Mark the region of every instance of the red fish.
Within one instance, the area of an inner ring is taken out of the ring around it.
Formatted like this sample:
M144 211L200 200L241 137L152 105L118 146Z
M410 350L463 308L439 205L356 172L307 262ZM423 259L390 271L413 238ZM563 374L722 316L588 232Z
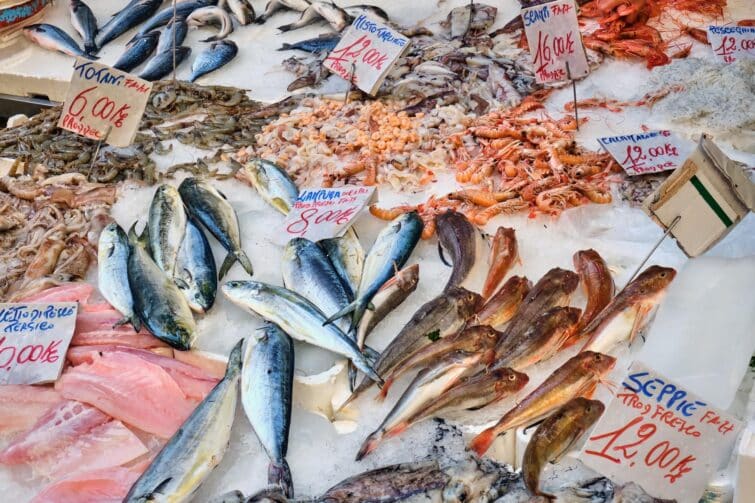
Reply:
M490 298L495 292L499 284L504 278L514 262L518 259L518 246L514 229L503 227L499 227L492 241L492 245L490 255L490 268L487 276L485 280L482 292L482 297L486 299Z

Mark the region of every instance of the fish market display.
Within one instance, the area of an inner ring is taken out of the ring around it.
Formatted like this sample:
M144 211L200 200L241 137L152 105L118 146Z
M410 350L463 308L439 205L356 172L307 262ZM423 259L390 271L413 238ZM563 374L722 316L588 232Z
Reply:
M317 0L312 0L309 5L302 13L300 17L296 22L278 27L281 32L285 32L306 26L320 19L324 19L337 32L342 31L351 21L351 17L342 8L338 7L335 3Z
M192 64L192 73L189 79L190 82L194 82L200 77L208 73L215 71L228 63L235 57L238 52L238 47L232 40L222 40L212 44L204 51L199 54Z
M604 404L599 401L578 397L569 401L540 424L527 445L522 462L523 466L522 471L524 480L527 487L533 495L543 495L550 498L555 498L555 496L540 492L539 484L540 473L546 463L556 461L568 451L579 439L600 417L605 409Z
M71 19L71 23L84 41L84 53L89 54L96 52L97 48L95 40L98 30L97 21L89 6L80 0L70 0L69 4Z
M175 6L175 11L173 5L169 5L153 15L147 21L140 25L140 29L136 36L143 35L164 25L168 24L173 21L175 12L175 17L180 20L184 20L197 9L213 5L218 2L211 0L184 0L186 1L177 2Z
M27 39L45 49L62 53L71 56L81 56L90 59L97 59L83 51L76 41L72 38L66 32L55 26L47 24L35 24L23 28L23 32Z
M230 355L225 376L186 420L131 488L123 501L132 503L169 498L177 502L189 501L195 491L215 467L220 464L228 446L235 416L242 362L242 339L234 347Z
M261 24L265 22L270 17L275 13L282 10L291 10L301 12L305 11L309 6L310 4L308 0L269 0L262 15L258 16L255 22Z
M293 484L289 467L285 459L288 443L292 403L292 391L294 367L294 353L293 342L289 336L274 324L268 324L255 344L249 343L244 357L241 381L241 400L247 416L270 459L268 470L268 483L279 487L287 497L293 497Z
M299 190L284 169L272 162L261 159L252 159L244 165L244 169L238 172L239 178L250 183L267 203L285 215L290 211L299 195Z

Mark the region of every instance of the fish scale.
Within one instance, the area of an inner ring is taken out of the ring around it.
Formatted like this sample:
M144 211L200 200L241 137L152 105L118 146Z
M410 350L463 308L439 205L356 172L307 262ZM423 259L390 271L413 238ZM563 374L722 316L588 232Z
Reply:
M95 40L98 30L97 21L89 6L80 0L70 0L69 5L71 13L71 22L75 29L81 36L84 41L84 51L87 53L95 53L97 48Z
M128 238L125 232L116 222L107 225L100 235L98 243L98 288L105 299L129 321L137 332L141 329L141 323L134 310L134 302L128 279L128 261L130 250Z
M207 49L200 53L194 61L192 67L192 73L189 79L190 82L194 82L200 77L216 70L228 64L238 53L238 47L232 40L221 40L210 45Z
M152 31L143 35L137 35L126 45L127 49L119 58L112 67L128 73L145 61L155 50L159 42L160 33L156 31Z
M106 44L115 39L130 29L147 20L160 6L163 0L132 0L129 4L116 14L100 29L95 41L98 49L102 49ZM151 31L152 28L144 31L144 33Z

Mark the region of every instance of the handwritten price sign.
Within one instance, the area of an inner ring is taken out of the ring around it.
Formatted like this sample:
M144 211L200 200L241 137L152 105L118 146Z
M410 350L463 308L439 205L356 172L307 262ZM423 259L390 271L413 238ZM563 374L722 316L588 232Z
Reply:
M131 144L136 133L152 88L151 83L110 67L81 58L77 58L74 67L74 74L68 89L60 120L58 126L92 139L104 139L108 144L118 147L125 147Z
M575 6L573 0L560 0L523 9L521 14L524 22L525 32L532 57L537 81L543 83L566 80L570 75L572 79L584 76L590 72L578 25ZM567 62L569 67L567 72Z
M727 63L732 63L739 59L751 59L755 58L755 27L731 26L708 26L708 39L718 59Z
M278 233L277 240L279 244L284 244L294 237L304 237L313 241L339 236L345 232L349 225L371 198L374 192L374 187L345 186L337 188L319 188L305 189L301 192L292 209L287 216L284 225L284 233Z
M667 130L599 138L599 142L614 158L630 176L652 173L675 169L684 163L695 147L692 143L684 140Z
M55 381L59 376L75 326L77 309L77 303L57 303L53 304L0 304L0 384L31 384Z
M360 15L355 19L350 27L346 30L339 43L322 63L326 68L348 81L352 76L352 63L354 68L353 83L363 91L372 95L376 93L388 72L396 61L407 48L409 44L409 39L389 27L365 15Z
M613 480L624 483L636 480L653 497L675 499L681 503L697 503L709 480L725 456L730 453L742 425L739 421L717 410L680 386L636 361L623 381L621 388L592 432L580 455L580 459L587 465Z

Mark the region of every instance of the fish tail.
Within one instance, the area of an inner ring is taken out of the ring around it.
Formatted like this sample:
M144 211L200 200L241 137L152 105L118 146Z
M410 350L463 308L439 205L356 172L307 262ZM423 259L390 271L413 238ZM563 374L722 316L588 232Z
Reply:
M281 47L276 50L280 51L291 50L292 48L292 44L287 43L283 43Z
M286 32L292 30L294 27L294 23L289 24L278 26L278 30L279 30L282 32Z
M242 357L241 349L243 345L244 340L242 337L236 344L233 348L229 356L224 379L232 378L241 372Z
M280 461L270 463L268 467L268 483L276 486L282 489L287 498L293 498L294 495L292 478L289 466L285 459L281 459Z
M358 371L352 362L349 362L348 374L349 380L349 388L352 393L356 386L356 382L358 375Z
M205 43L219 40L221 39L217 36L212 36L208 38L203 40L199 40L202 42L206 42Z
M235 262L237 257L231 252L226 255L226 256L220 268L219 273L219 279L222 279L227 273Z
M485 430L476 436L470 443L469 448L475 452L481 458L490 447L494 440L496 436L494 426Z
M142 327L142 323L138 316L134 314L129 320L132 326L136 332L140 332Z
M253 269L251 261L243 250L239 250L234 254L246 272L251 276L253 276Z
M355 400L365 391L371 386L371 382L368 378L364 378L361 384L358 386L356 388L343 404L339 405L338 411L342 410Z
M264 24L268 17L263 14L255 19L253 22L256 24Z
M367 455L376 449L383 437L382 430L377 430L369 435L360 448L356 456L355 460L359 461Z
M384 401L387 396L388 392L390 388L394 382L394 378L390 375L385 381L383 386L378 394L375 399L380 402Z
M84 44L84 50L86 54L87 57L91 57L92 55L96 54L98 50L97 45L93 42L95 41L89 41Z
M383 379L379 375L375 370L368 360L359 352L359 357L351 359L355 366L368 376L371 380L377 383L381 388L384 383Z
M323 324L323 326L330 324L339 319L352 312L356 311L358 306L357 301L354 301L326 319ZM351 333L351 327L349 331Z

